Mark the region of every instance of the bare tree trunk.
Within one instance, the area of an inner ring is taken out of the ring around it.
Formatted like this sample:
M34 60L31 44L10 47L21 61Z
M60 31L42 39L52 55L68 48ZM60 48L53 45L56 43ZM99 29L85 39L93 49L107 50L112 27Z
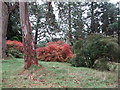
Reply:
M9 16L8 9L7 5L3 2L0 2L0 7L2 7L0 11L1 11L0 22L1 20L0 25L1 25L0 28L0 47L1 45L0 52L0 58L3 58L3 60L6 56L6 36L7 30L8 20Z
M25 64L24 68L27 69L32 65L38 65L38 60L37 60L34 46L32 34L32 30L29 20L28 13L28 9L27 2L19 2L20 16L21 23L22 29L22 35L23 39L24 51L25 57L24 55Z
M90 24L91 29L90 33L94 33L95 31L95 27L94 24L95 26L94 17L94 7L93 9L94 5L93 6L94 2L91 2L91 26Z
M120 17L118 17L118 43L120 46Z
M69 27L68 38L71 45L73 45L72 40L72 33L71 20L71 2L68 3L69 11L69 19L68 17L69 23Z
M118 18L118 43L120 47L120 16ZM118 15L120 15L120 7L118 9ZM120 1L119 4L120 5Z
M38 29L36 29L35 36L35 45L37 45L38 39L37 41L38 35Z
M120 46L120 31L118 31L118 43Z
M1 6L0 11L0 47L1 45L0 50L0 61L2 58L2 1L0 1L0 8Z

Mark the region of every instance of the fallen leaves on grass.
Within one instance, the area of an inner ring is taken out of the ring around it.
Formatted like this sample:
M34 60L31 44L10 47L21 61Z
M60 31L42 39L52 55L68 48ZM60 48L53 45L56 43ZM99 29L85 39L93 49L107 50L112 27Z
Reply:
M81 80L76 79L72 80L75 82L73 83L81 84L80 81Z
M42 84L40 84L30 84L33 86L38 86Z

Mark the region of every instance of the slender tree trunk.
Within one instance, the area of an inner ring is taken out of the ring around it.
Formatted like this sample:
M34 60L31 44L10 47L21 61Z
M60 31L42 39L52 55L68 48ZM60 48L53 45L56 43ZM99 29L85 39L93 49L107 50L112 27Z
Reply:
M39 48L38 47L37 45L38 41L38 27L37 25L35 32L35 37L34 41L35 45L35 49Z
M90 25L91 29L91 33L94 33L95 29L94 23L95 25L94 20L94 7L93 9L94 4L93 6L94 2L91 2L91 27Z
M22 29L23 44L24 45L23 49L24 47L24 51L25 57L24 55L25 64L24 68L27 69L33 64L34 65L38 65L38 60L36 59L36 55L34 46L32 34L32 30L29 20L28 13L28 9L27 2L19 2L20 16L21 23Z
M118 19L118 43L120 47L120 7L118 9L118 16L119 14ZM119 4L120 5L120 1Z
M0 20L0 26L1 24L0 29L0 47L1 45L0 52L0 58L4 59L6 56L6 36L7 30L8 20L9 16L8 9L7 5L3 2L0 1L0 5L1 9L0 7L1 11L0 9L1 13Z
M120 29L118 32L118 43L120 47Z
M0 11L0 61L2 58L2 1L0 1L0 8L1 6Z
M72 40L72 34L71 21L71 2L68 3L69 11L69 19L68 17L69 23L69 29L68 38L71 45L73 45Z
M120 17L118 17L118 43L120 47Z
M37 41L38 35L38 29L36 29L35 36L35 45L37 45L37 43L38 39Z

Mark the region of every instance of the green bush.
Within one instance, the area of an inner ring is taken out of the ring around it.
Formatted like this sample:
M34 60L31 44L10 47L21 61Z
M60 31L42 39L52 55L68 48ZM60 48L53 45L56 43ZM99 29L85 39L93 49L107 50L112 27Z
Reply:
M102 61L113 61L117 62L120 58L120 48L118 44L117 45L117 40L115 38L111 37L107 37L100 35L90 35L89 37L84 40L80 40L76 42L77 43L73 46L73 50L76 55L76 58L70 60L70 63L74 66L86 66L86 67L98 68L99 66L98 64L98 67L95 66L95 67L94 66L95 63L97 60ZM101 67L100 67L101 69L103 68Z
M119 67L119 63L112 62L108 62L107 65L109 70L112 71L117 71L118 73Z
M22 42L17 41L13 40L15 41L8 40L6 41L7 47L7 51L6 49L7 55L8 56L9 56L17 58L22 58L23 56L23 46Z
M99 58L101 59L97 59L94 64L93 66L95 69L102 70L102 71L105 70L109 70L109 67L108 67L106 58Z
M81 56L78 54L77 54L75 58L73 58L68 62L72 63L72 65L76 67L83 66L87 66L86 63L85 58Z
M7 55L11 57L20 58L24 57L23 56L23 54L19 51L15 49L11 49L7 50Z
M85 40L81 40L77 41L73 47L73 52L75 53L79 53L79 50L83 47L84 41Z

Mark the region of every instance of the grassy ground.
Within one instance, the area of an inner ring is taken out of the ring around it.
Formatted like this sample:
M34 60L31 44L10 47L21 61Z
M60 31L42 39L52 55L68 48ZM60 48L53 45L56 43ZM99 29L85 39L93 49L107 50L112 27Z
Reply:
M11 60L6 60L2 61L2 71L3 69L2 76L3 80L2 81L3 88L29 88L48 88L52 87L59 88L63 88L67 87L72 88L113 88L117 87L117 72L106 72L98 71L93 69L81 67L72 67L69 63L51 62L47 62L39 61L39 63L43 66L41 67L33 66L28 70L24 70L23 67L24 63L23 59L13 59Z

